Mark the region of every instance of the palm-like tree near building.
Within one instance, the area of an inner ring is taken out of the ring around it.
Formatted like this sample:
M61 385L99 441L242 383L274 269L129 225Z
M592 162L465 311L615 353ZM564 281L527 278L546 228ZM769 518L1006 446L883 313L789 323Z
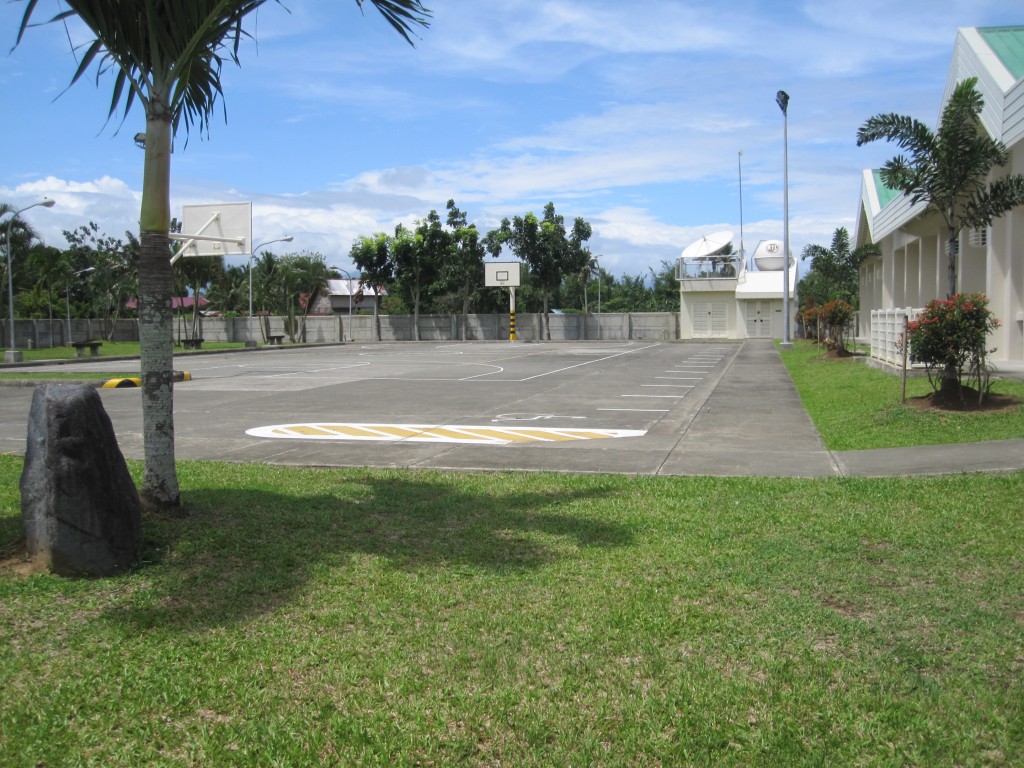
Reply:
M809 244L802 250L801 260L811 258L810 271L800 282L798 293L805 306L819 306L834 300L846 301L856 308L858 302L860 265L867 259L879 255L881 251L877 245L869 242L852 250L848 230L843 226L835 230L831 246L827 248L819 244Z
M51 22L77 16L95 37L84 49L71 83L77 82L93 65L115 76L109 114L123 106L126 115L137 101L146 112L145 154L140 222L142 255L139 273L139 306L145 466L141 494L145 501L156 506L178 506L180 495L174 462L172 329L171 298L173 279L169 258L170 196L170 161L173 136L180 127L206 129L218 98L222 96L221 69L226 57L238 65L239 44L250 35L243 25L249 15L269 0L137 0L128 3L105 0L64 0L68 9L56 15ZM416 25L425 25L428 13L419 0L368 0L407 41ZM18 33L18 44L32 21L39 0L28 0ZM366 0L354 0L361 8Z
M857 132L857 146L878 140L894 142L908 154L891 158L880 168L881 179L888 187L910 197L913 203L926 202L927 212L939 214L946 228L948 262L947 269L948 298L956 293L960 234L964 229L988 227L995 218L1024 203L1024 175L1010 174L990 179L993 170L1006 166L1009 156L1005 145L988 135L980 118L985 101L977 89L977 78L968 78L957 84L943 111L939 128L935 132L914 118L892 113L876 115L865 122Z

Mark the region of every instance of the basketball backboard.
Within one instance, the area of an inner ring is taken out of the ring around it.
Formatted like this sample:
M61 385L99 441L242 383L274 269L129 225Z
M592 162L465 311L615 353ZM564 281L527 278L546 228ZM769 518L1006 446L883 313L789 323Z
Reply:
M485 287L520 287L520 262L485 262Z
M219 256L246 255L251 252L252 240L252 202L191 205L183 205L182 232L171 237L183 244L190 243L181 255L188 257L197 256Z

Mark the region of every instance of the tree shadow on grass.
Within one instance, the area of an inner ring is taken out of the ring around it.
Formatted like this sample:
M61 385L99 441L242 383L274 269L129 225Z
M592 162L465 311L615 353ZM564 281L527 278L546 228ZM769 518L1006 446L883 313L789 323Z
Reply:
M501 495L462 487L444 476L388 475L341 476L332 487L293 495L235 489L213 488L189 491L189 517L144 520L143 568L149 568L156 588L107 614L110 619L141 629L152 627L187 629L222 626L267 613L290 601L322 567L343 567L362 556L385 559L386 567L401 570L443 569L497 573L534 570L582 548L628 546L633 541L630 527L562 509L608 493L597 487L541 492L509 492Z

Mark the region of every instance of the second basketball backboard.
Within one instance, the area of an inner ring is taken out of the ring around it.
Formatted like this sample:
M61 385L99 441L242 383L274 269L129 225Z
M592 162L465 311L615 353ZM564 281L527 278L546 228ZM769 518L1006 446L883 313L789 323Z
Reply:
M250 254L252 245L252 202L187 205L183 206L182 227L181 235L171 235L183 245L189 244L181 254L186 257L197 256L229 256Z
M485 287L519 287L520 283L520 262L485 262Z

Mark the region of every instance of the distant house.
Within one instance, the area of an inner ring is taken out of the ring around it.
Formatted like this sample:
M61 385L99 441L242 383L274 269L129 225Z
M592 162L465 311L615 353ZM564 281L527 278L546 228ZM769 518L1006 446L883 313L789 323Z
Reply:
M368 285L361 286L359 279L330 279L327 285L327 291L319 291L310 313L316 315L345 314L358 312L379 310L379 301L388 294L384 288L376 289Z
M935 214L925 215L925 203L912 205L909 198L884 186L877 171L863 171L861 197L854 236L854 248L872 241L881 247L881 256L864 262L860 271L861 337L871 337L871 309L920 308L933 299L946 297L948 256L945 251L946 236L942 219ZM980 121L991 136L1005 144L1011 154L1008 166L994 171L993 179L1008 172L1024 173L1024 26L979 28L965 28L958 30L942 104L943 109L958 82L975 76L985 104ZM983 292L989 297L990 307L1002 325L991 337L992 361L1024 361L1024 208L1019 208L998 219L987 230L962 232L957 278L959 292Z

